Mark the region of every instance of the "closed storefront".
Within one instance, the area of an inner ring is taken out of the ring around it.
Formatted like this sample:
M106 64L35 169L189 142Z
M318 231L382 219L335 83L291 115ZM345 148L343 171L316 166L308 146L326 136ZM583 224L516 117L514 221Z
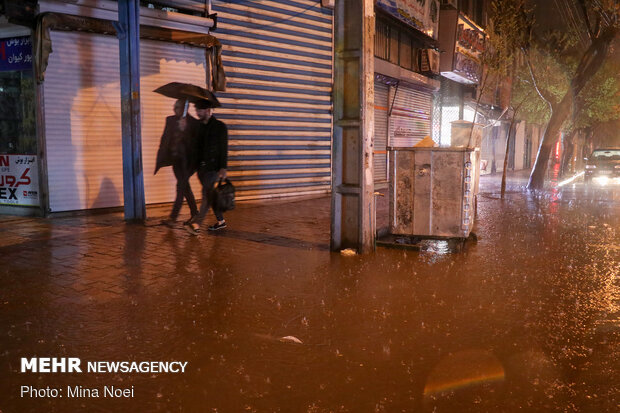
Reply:
M223 68L227 78L226 91L215 92L223 106L215 110L215 116L226 123L229 129L229 175L237 187L237 199L246 199L327 193L330 189L332 114L332 11L316 0L263 1L238 2L167 1L146 3L140 8L142 30L140 43L141 129L144 188L147 204L171 202L175 195L175 179L169 167L153 175L156 155L166 116L172 115L173 100L152 92L158 87L173 81L192 83L206 88L209 65L205 57L206 39L213 23L208 13L217 13L217 37L221 40ZM40 16L49 16L49 59L42 69L44 80L38 90L32 68L3 76L25 87L19 95L20 107L33 109L29 116L10 116L32 123L32 134L22 137L6 132L11 128L26 131L30 129L3 122L0 154L15 153L30 145L24 154L37 154L36 107L40 108L41 151L44 155L42 173L46 198L42 204L51 212L123 206L123 165L121 129L119 42L111 23L119 18L113 2L81 3L45 0L39 4ZM11 101L16 101L15 87L0 89L12 91ZM198 192L200 184L193 177L192 185ZM36 103L37 89L41 99Z
M41 201L39 183L40 160L36 132L36 90L33 69L32 41L29 29L10 24L0 15L0 212L28 214L38 214Z
M387 172L387 164L391 155L391 147L412 147L427 136L431 136L433 105L433 95L439 88L439 82L434 78L438 73L437 15L440 3L434 0L426 2L393 2L380 0L376 2L375 39L374 43L375 99L375 162L375 182L387 182L389 178Z
M39 206L39 212L55 212L123 206L123 159L122 154L119 43L113 23L119 18L115 2L82 3L44 0L38 3L38 16L32 15L32 26L38 27L33 36L28 28L8 24L5 17L0 16L0 40L5 33L8 39L0 45L2 58L7 54L11 64L7 71L0 61L0 97L7 120L1 119L0 165L13 156L23 156L15 160L25 175L24 164L33 176L28 178L30 186L19 191L29 197L29 201L15 204ZM172 81L190 82L205 87L207 80L206 51L218 41L208 34L212 21L205 16L206 3L189 1L182 4L191 10L188 14L173 8L154 10L152 4L140 8L141 36L140 44L141 120L142 157L146 203L170 202L175 196L175 179L169 167L153 176L156 154L166 117L172 115L173 100L152 92L155 88ZM199 185L196 179L193 183L198 190ZM179 4L168 2L171 7Z
M187 0L145 4L140 10L142 27L166 31L165 35L143 35L140 41L141 130L144 189L147 204L171 202L175 194L175 179L168 167L153 175L157 151L166 117L172 115L173 100L154 93L153 89L173 81L190 83L206 87L208 65L205 59L206 43L194 40L208 34L213 21L205 15L217 13L217 37L221 40L223 68L227 78L226 91L215 92L223 106L215 111L215 116L226 123L229 129L229 177L236 183L238 200L246 199L326 193L330 191L332 114L332 12L316 0L230 2L226 1L201 2ZM114 3L106 2L88 5L59 1L42 1L39 12L51 16L49 39L52 45L49 60L43 69L45 78L40 88L40 120L44 166L42 175L47 191L45 207L51 212L123 206L123 165L121 129L119 42L110 23L118 18ZM20 74L19 82L26 84L30 75L30 101L33 134L25 138L4 136L0 143L14 153L27 141L35 147L25 152L36 154L35 102L36 82L31 71ZM199 191L200 183L193 177L192 186ZM74 16L89 16L81 20Z
M399 84L392 92L393 105L390 118L389 142L389 146L396 147L412 147L427 136L431 136L432 95L404 84Z
M374 112L375 129L374 132L374 183L387 182L387 150L388 128L388 112L390 103L388 99L389 91L389 86L383 82L375 81L374 88L375 95Z
M374 141L374 169L375 183L387 182L388 147L409 147L413 146L425 137L431 135L432 94L410 86L405 83L394 80L382 75L377 75L374 85L375 95L374 114L375 118Z
M218 16L217 35L223 46L223 61L228 80L226 92L218 94L223 107L216 111L216 116L227 124L229 129L229 174L235 182L239 199L326 193L330 188L330 171L332 119L331 110L332 70L332 10L322 7L320 0L268 0L245 2L213 1L212 9Z
M120 95L118 41L115 37L88 33L53 31L52 36L54 52L50 54L44 89L48 182L50 188L49 205L51 212L119 206L123 204ZM141 87L142 143L146 203L168 202L174 198L175 179L168 167L153 176L156 153L166 117L172 115L173 100L152 92L155 88L171 81L183 81L205 86L205 54L203 48L173 43L143 40L141 44ZM193 187L199 188L197 181L193 181Z

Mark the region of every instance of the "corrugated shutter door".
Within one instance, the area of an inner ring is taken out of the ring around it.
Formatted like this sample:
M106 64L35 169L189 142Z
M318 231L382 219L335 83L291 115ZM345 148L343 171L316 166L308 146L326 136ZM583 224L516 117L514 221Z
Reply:
M71 32L51 32L53 51L50 56L44 84L46 150L50 208L52 212L115 206L122 205L123 198L119 72L118 40L114 37Z
M52 42L54 50L51 54L44 84L46 144L51 211L61 211L121 206L123 202L121 127L118 41L115 37L74 32L52 32ZM175 195L175 180L170 168L165 168L153 177L156 153L166 117L172 114L173 100L151 92L157 87L171 81L184 81L205 85L204 49L169 43L142 40L141 46L142 144L146 203L171 202ZM199 197L200 185L194 177L192 186Z
M389 145L395 147L412 147L426 136L431 136L432 95L400 84L397 89L390 120Z
M223 43L223 60L227 76L227 92L218 94L223 107L216 111L216 116L228 125L230 134L229 149L229 174L235 182L239 199L327 192L330 186L331 133L332 129L331 101L332 79L332 11L322 7L319 0L272 1L266 0L241 2L213 1L213 9L218 15L217 37Z
M153 175L158 147L165 123L165 118L173 114L174 100L152 92L155 88L172 81L177 81L191 83L204 87L206 86L205 60L205 52L204 48L195 47L165 42L141 40L141 72L142 146L146 203L159 203L173 201L176 193L176 180L171 168L164 168L155 175ZM201 186L195 174L190 183L196 197L201 199ZM193 105L190 105L190 115L196 117ZM188 212L185 203L182 213Z
M374 87L375 98L374 107L375 124L374 137L374 181L377 182L387 181L387 151L386 151L388 131L388 94L389 88L386 84L379 82L375 82Z

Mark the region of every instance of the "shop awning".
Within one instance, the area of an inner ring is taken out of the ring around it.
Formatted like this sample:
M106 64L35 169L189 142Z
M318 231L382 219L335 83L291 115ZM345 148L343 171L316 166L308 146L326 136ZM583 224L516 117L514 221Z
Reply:
M69 31L80 31L101 34L118 36L117 25L113 21L95 18L55 13L43 13L38 16L34 40L35 72L39 83L43 82L49 58L49 54L53 52L51 39L50 30ZM205 48L205 56L207 64L206 75L206 83L216 91L225 91L226 79L221 57L221 44L218 39L210 35L160 27L140 25L140 38L163 41L196 46Z

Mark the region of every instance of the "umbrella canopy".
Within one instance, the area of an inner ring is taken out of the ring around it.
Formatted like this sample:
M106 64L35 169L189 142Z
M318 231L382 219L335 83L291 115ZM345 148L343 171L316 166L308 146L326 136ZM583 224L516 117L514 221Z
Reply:
M214 94L210 91L206 89L189 83L172 82L155 89L154 92L155 92L174 99L185 99L191 102L195 103L199 101L208 101L213 107L217 107L221 106L220 103Z

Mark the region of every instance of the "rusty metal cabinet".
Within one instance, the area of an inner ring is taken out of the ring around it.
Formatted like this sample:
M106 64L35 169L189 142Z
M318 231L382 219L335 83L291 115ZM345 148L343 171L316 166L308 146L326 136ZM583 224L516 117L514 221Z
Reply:
M390 148L390 157L389 172L390 176L389 229L391 234L435 238L467 238L473 226L475 211L475 199L478 191L479 167L479 150L471 148Z

